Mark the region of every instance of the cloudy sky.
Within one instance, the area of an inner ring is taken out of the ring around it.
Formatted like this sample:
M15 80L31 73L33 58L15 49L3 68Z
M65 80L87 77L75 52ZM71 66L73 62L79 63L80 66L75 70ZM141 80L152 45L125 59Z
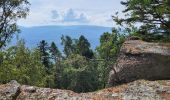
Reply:
M29 1L31 4L30 8L30 12L27 18L25 19L20 20L18 24L22 26L34 26L53 25L90 25L109 26L113 26L114 24L111 18L111 15L114 15L117 11L121 11L123 10L123 6L119 2L123 0L29 0Z

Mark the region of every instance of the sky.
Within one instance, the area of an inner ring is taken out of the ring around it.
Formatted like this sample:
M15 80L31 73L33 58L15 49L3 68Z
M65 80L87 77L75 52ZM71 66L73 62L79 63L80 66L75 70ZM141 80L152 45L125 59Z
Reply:
M26 19L19 20L18 24L21 26L36 26L55 25L93 25L102 26L111 27L115 25L113 21L111 16L115 14L117 11L120 12L122 11L124 7L119 2L123 0L27 0L31 3L30 10L29 14Z

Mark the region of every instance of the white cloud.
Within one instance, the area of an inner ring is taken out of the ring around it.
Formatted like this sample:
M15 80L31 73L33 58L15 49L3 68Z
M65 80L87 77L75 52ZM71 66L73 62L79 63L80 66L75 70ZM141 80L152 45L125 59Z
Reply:
M59 0L29 0L31 4L29 16L25 20L21 20L19 21L19 25L26 26L30 26L49 25L85 25L83 24L92 25L112 26L113 26L113 22L111 20L111 15L118 11L121 11L123 8L119 2L122 0L109 0L105 1L101 0Z
M85 12L76 11L72 9L67 9L69 10L62 11L52 10L51 13L51 19L48 19L52 22L49 22L53 25L57 25L55 24L60 25L86 25L90 24L90 20L87 14L83 13Z
M74 22L85 23L89 22L87 16L83 13L79 13L81 14L76 13L73 9L69 9L64 15L63 18L63 22Z
M52 10L51 12L52 16L51 17L52 19L56 19L60 17L60 16L57 10Z

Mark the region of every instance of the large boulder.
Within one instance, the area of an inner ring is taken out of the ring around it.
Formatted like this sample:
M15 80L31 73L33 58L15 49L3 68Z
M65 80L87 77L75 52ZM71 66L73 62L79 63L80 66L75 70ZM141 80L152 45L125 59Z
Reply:
M0 85L0 100L15 100L20 93L20 88L19 90L20 84L18 83L16 82L18 81L12 80L10 83L2 85Z
M110 86L118 85L119 84L129 82L140 79L155 80L157 80L170 79L170 43L153 43L145 42L141 40L134 39L132 40L130 39L126 41L125 42L122 47L116 63L110 72L108 84Z

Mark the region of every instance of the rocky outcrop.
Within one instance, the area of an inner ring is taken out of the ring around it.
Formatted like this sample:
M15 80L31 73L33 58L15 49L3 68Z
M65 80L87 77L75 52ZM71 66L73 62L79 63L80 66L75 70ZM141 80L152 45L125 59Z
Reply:
M113 67L110 73L109 80L108 82L109 86L113 86L118 84L130 82L138 79L157 80L170 79L170 43L150 43L135 39L136 40L132 40L130 39L126 41L125 42L122 47L120 53L118 57L117 62Z
M19 84L15 81L13 81L7 84L1 85L0 86L0 100L169 100L170 98L170 81L167 80L163 81L151 81L139 80L133 82L115 87L109 88L94 92L88 93L82 93L78 94L68 90L64 90L45 88L41 88L33 86L21 85Z

